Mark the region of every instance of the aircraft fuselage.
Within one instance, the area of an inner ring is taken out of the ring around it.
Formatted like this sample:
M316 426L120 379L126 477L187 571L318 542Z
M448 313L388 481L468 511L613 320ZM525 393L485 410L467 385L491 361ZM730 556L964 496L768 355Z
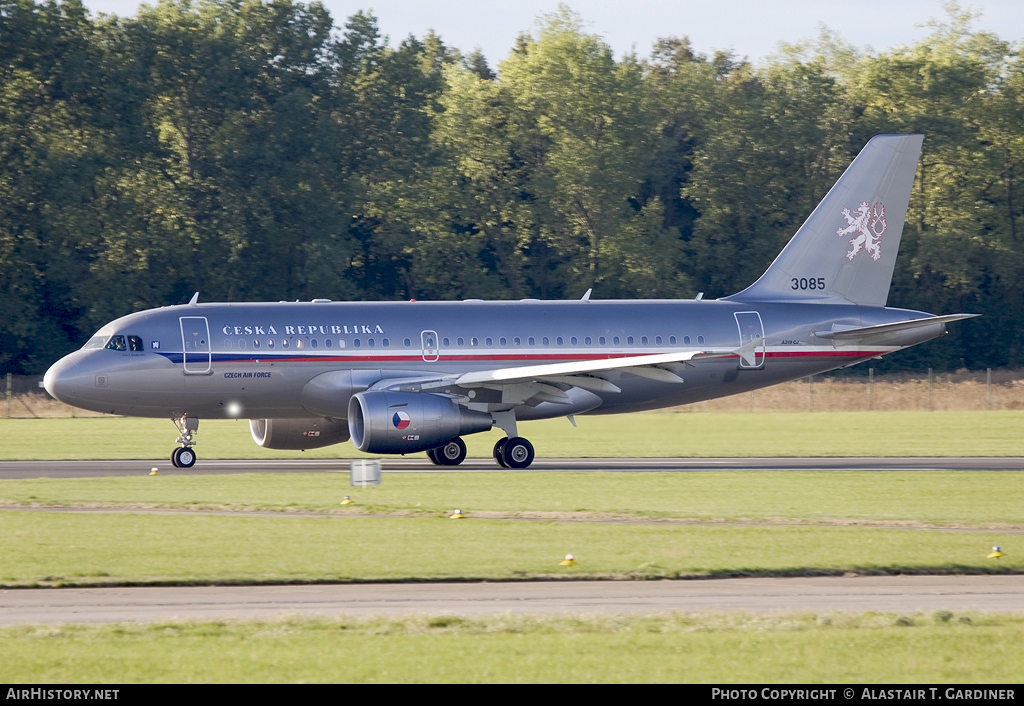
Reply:
M625 371L610 371L601 375L621 391L578 391L568 403L545 402L516 409L517 419L535 419L577 414L609 414L669 407L747 391L850 365L934 338L946 330L943 323L895 332L869 345L817 337L816 333L923 318L929 314L901 309L851 305L681 300L604 301L217 303L165 307L131 314L103 326L93 340L110 346L123 336L123 346L79 350L60 360L47 374L47 386L58 398L85 409L118 415L173 418L186 414L202 418L345 418L348 401L345 388L318 392L307 387L311 380L331 371L354 371L349 395L382 378L411 378L533 364L603 359L691 350L734 349L759 336L763 341L749 361L737 356L665 366L683 382L666 382ZM485 404L501 391L476 390L470 404Z

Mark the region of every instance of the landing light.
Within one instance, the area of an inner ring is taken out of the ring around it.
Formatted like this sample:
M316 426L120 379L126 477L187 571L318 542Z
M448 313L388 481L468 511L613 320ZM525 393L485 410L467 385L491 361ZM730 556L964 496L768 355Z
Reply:
M238 402L229 402L226 406L226 411L228 416L237 418L237 417L241 416L242 410L242 405Z

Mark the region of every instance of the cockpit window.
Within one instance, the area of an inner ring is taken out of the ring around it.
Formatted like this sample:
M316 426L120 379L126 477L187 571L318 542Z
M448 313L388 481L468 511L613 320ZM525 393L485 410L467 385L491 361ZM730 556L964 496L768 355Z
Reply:
M83 347L83 350L87 350L100 349L104 348L110 336L95 336L90 338Z
M125 337L121 335L113 335L104 348L119 351L127 351Z
M128 339L128 351L144 351L143 340L138 336L131 335L127 337Z

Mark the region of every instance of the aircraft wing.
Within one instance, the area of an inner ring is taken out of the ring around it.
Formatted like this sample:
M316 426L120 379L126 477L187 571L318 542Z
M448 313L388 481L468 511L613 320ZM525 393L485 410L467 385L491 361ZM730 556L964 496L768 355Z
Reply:
M950 314L878 325L853 328L845 328L829 331L815 332L815 337L829 339L857 339L869 336L947 323L979 316L979 314Z
M674 363L690 363L696 360L737 356L748 357L763 341L758 339L736 349L715 351L694 350L690 351L617 357L591 360L500 368L429 378L385 379L374 385L372 389L390 389L411 392L427 392L455 386L463 388L485 388L507 390L517 405L531 399L568 404L571 398L558 385L567 385L594 392L619 393L621 388L598 375L603 372L620 371L666 383L683 383L684 379L662 366Z
M455 384L466 387L487 383L507 383L550 378L559 378L587 373L596 373L604 371L621 370L656 379L669 380L663 373L674 378L678 377L669 371L654 366L672 363L688 362L699 359L727 357L741 354L740 349L727 351L693 351L643 355L591 360L504 368L466 373L456 379Z

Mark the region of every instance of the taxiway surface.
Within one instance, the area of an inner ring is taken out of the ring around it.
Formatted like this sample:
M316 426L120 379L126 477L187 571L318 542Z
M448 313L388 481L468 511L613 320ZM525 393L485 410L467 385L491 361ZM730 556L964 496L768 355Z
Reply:
M795 470L852 470L875 471L957 470L1016 471L1024 470L1024 457L879 457L767 458L629 458L537 459L527 472L599 471L622 472L649 472L672 471L681 472ZM188 474L278 473L348 472L350 459L200 460L190 469L175 468L165 460L0 461L0 479L53 477L58 478L135 475L149 473L154 466L162 473ZM441 467L433 465L424 457L409 458L388 458L383 460L383 472L388 473L419 472L517 472L499 468L491 459L468 459L459 467Z
M495 613L658 613L708 610L729 611L868 611L909 612L924 610L1024 611L1024 576L919 576L786 578L661 581L568 581L485 583L374 584L271 586L156 587L0 590L0 625L31 623L100 623L171 619L248 619L280 616L395 615L412 612L467 615Z

